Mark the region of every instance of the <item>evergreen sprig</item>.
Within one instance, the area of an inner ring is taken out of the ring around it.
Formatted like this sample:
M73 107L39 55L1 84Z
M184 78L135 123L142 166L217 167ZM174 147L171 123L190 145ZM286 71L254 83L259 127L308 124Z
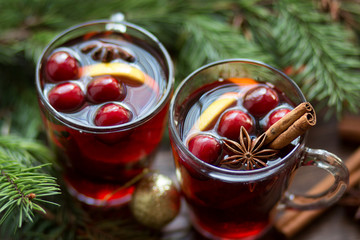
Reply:
M278 3L277 8L279 15L275 23L274 32L274 38L276 39L280 58L278 59L282 66L291 66L299 71L293 76L307 96L310 101L315 100L323 104L327 103L329 110L328 114L334 111L340 115L345 108L356 113L360 106L360 82L358 78L360 66L360 49L351 41L355 38L346 28L338 23L332 22L330 16L318 11L312 2L307 1L283 0Z
M217 22L213 22L208 16L194 16L186 22L184 27L185 29L181 38L184 40L181 48L182 50L178 58L177 70L187 75L189 69L194 70L202 65L206 63L227 58L250 58L260 60L267 62L271 62L271 57L263 53L260 47L251 42L247 41L243 35L227 24L221 21Z
M17 227L21 227L24 221L33 221L35 211L46 214L45 210L40 204L57 204L46 199L49 196L58 195L60 191L55 178L49 174L45 170L52 160L53 156L52 152L45 146L32 140L28 140L10 136L0 136L0 227L0 231L10 231L12 228L14 232Z
M38 214L34 216L34 221L25 223L21 230L11 235L8 233L0 236L9 237L12 239L31 240L63 240L82 239L86 240L90 239L113 240L123 239L130 240L137 240L141 239L152 240L161 239L161 232L152 230L140 225L134 218L127 205L115 210L111 208L110 209L104 208L99 209L85 206L76 201L66 192L57 197L58 201L62 203L60 207L48 206L46 215L42 215ZM170 238L174 240L183 238Z

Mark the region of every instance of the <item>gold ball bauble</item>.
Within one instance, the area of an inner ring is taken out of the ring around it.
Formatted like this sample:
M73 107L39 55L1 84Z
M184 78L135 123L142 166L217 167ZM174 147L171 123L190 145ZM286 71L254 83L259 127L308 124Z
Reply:
M152 175L144 177L137 185L131 199L130 208L136 220L146 226L155 229L160 229L173 220L178 215L180 208L180 195L172 180L164 175L158 174L152 174Z

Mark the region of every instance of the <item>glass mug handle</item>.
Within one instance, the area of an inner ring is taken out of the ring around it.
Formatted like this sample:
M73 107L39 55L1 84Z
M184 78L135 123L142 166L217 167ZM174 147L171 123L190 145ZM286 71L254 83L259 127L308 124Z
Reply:
M331 175L326 177L326 180L321 181L321 184L319 184L306 194L297 194L286 192L282 202L283 207L301 210L308 210L327 207L339 200L342 195L346 190L348 184L349 174L348 170L343 161L333 154L327 151L318 149L305 148L304 158L301 166L314 166L325 170ZM325 186L328 189L323 190ZM320 193L315 193L319 191L323 191Z

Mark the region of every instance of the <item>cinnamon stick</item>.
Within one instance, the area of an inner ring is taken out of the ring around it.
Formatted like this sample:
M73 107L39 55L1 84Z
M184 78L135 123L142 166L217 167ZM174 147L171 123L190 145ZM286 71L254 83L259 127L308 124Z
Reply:
M268 146L273 149L281 149L289 144L295 139L299 136L303 135L308 129L316 124L316 122L315 115L313 115L309 113L306 113L303 115L297 120L286 130L276 137Z
M315 112L312 106L309 102L305 102L300 104L290 112L283 117L275 123L265 132L266 138L264 145L269 145L270 148L275 149L280 149L291 143L295 139L299 136L305 133L308 129L316 124L316 117Z
M322 209L306 211L286 210L275 223L276 228L281 232L288 237L292 237L300 230L325 211L326 211L326 208ZM352 187L356 184L360 182L360 146L345 162L345 164L349 170L350 176L349 183L349 187ZM308 191L308 194L313 194L320 191L329 186L329 181L331 181L332 176L328 176Z

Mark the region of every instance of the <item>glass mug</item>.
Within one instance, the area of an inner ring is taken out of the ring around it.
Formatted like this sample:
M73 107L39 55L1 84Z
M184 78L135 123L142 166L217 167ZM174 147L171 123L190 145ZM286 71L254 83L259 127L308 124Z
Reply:
M270 83L283 93L296 105L305 102L305 98L296 84L282 72L270 66L260 62L244 59L229 59L208 64L191 73L178 87L170 104L169 127L170 137L176 168L176 172L182 191L187 203L191 220L196 229L203 235L211 239L254 239L265 233L272 221L275 211L280 205L291 208L304 210L329 206L339 199L346 189L348 181L348 170L340 159L327 151L310 149L305 146L305 137L301 136L296 142L295 146L278 161L271 165L259 169L243 171L221 168L207 163L194 156L188 149L185 142L186 137L184 131L189 128L184 122L190 106L198 100L192 100L193 95L199 95L204 96L201 91L202 87L211 85L226 78L234 78L259 79ZM300 167L310 165L323 169L333 175L335 180L332 186L321 194L312 196L291 194L287 190L294 172Z
M173 67L170 56L164 47L154 35L136 25L126 22L116 22L103 20L84 23L73 27L60 34L45 49L38 62L36 72L36 84L41 115L49 141L54 147L62 166L65 183L69 192L82 202L97 206L116 206L128 202L134 189L128 183L150 165L165 129L170 99L173 91ZM124 116L128 118L123 121Z

